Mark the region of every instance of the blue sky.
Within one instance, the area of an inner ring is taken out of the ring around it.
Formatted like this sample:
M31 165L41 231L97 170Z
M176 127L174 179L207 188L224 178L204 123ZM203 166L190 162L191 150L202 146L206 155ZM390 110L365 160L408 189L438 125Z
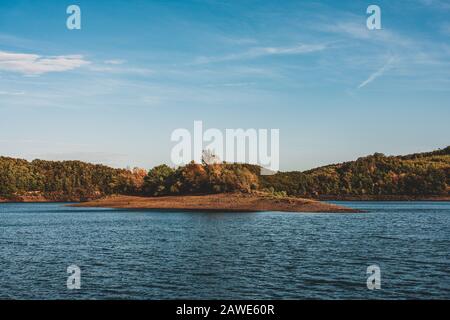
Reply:
M450 0L376 1L169 1L124 1L1 0L0 5L0 154L30 159L77 159L121 167L132 166L151 167L162 162L170 163L171 133L178 128L192 129L194 120L202 120L206 128L280 128L280 164L282 170L302 170L330 163L345 161L376 152L398 154L432 150L450 145ZM380 5L382 14L382 30L367 30L366 25L366 8L371 4ZM73 3L79 5L82 12L82 30L66 29L66 8Z

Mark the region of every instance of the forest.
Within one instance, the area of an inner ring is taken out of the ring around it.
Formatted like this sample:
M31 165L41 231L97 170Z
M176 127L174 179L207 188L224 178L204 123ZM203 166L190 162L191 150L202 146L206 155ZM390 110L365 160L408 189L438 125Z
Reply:
M450 182L450 147L432 152L414 154L403 156L389 156L379 153L360 158L354 161L326 166L303 172L287 172L274 175L261 177L261 187L277 191L283 191L290 195L311 197L332 196L340 197L345 196L381 196L385 195L426 196L448 195Z
M111 194L132 194L139 193L142 186L143 180L147 173L145 170L139 169L130 170L120 169L115 169L101 165L95 165L78 161L51 161L35 160L31 162L24 160L5 157L0 157L0 196L7 199L14 198L18 196L31 196L39 194L50 200L57 201L78 201L89 200Z
M327 197L338 199L347 196L363 197L368 196L448 196L450 181L450 147L436 151L402 156L388 156L378 153L348 162L330 165L306 171L281 172L270 176L260 176L260 167L246 164L214 163L204 162L200 164L192 163L174 169L166 165L159 165L148 171L138 168L132 170L118 169L76 161L48 161L38 160L30 161L0 156L0 197L7 199L30 195L40 195L51 201L82 201L94 199L113 194L120 194L154 196L173 195L263 191L277 195L285 195L315 198Z

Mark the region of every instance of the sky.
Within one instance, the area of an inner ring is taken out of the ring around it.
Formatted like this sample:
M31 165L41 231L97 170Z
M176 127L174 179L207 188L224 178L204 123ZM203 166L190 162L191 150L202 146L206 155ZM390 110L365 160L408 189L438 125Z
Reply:
M175 143L170 140L172 131L179 128L193 129L194 120L202 120L204 128L280 129L280 169L284 171L305 169L346 161L377 152L389 155L429 151L450 145L450 0L368 1L265 1L241 0L237 1L189 0L176 1L124 0L1 0L0 5L0 155L32 159L65 160L74 159L120 167L152 167L161 163L170 163L170 153ZM368 30L366 8L374 3L381 8L382 30ZM81 30L68 30L66 8L77 4L81 10Z

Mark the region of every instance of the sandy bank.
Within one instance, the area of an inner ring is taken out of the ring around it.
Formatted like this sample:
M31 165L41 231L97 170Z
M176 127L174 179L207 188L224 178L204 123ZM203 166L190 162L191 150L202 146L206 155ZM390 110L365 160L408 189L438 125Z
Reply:
M70 205L76 207L97 207L112 208L135 209L187 210L200 211L217 211L244 212L267 211L300 212L340 212L355 213L360 211L332 204L306 199L288 197L282 198L276 198L268 195L252 194L244 194L234 193L232 194L223 194L188 196L145 197L129 196L111 196L97 200Z

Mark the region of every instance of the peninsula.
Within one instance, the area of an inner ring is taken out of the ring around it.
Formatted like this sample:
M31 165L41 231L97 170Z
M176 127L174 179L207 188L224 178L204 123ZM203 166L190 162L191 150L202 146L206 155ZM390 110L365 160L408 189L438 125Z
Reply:
M100 199L76 204L68 205L74 207L96 207L126 209L144 209L167 210L199 211L230 212L253 212L268 211L318 213L356 213L361 211L323 202L308 199L304 199L292 197L275 197L262 193L221 193L219 194L176 196L147 197L139 196L126 196L120 195L114 196L110 196Z
M353 210L317 201L328 200L415 201L419 200L436 201L450 201L450 147L434 151L400 156L389 156L379 153L359 158L353 161L330 165L306 171L279 172L273 175L266 176L260 174L261 167L253 165L237 163L217 163L206 160L201 163L192 163L175 168L163 164L149 170L136 168L131 170L111 168L107 166L76 161L52 161L36 160L30 161L14 158L0 157L0 202L82 202L81 206L89 206L119 208L146 208L150 209L248 211L331 212L353 212Z

